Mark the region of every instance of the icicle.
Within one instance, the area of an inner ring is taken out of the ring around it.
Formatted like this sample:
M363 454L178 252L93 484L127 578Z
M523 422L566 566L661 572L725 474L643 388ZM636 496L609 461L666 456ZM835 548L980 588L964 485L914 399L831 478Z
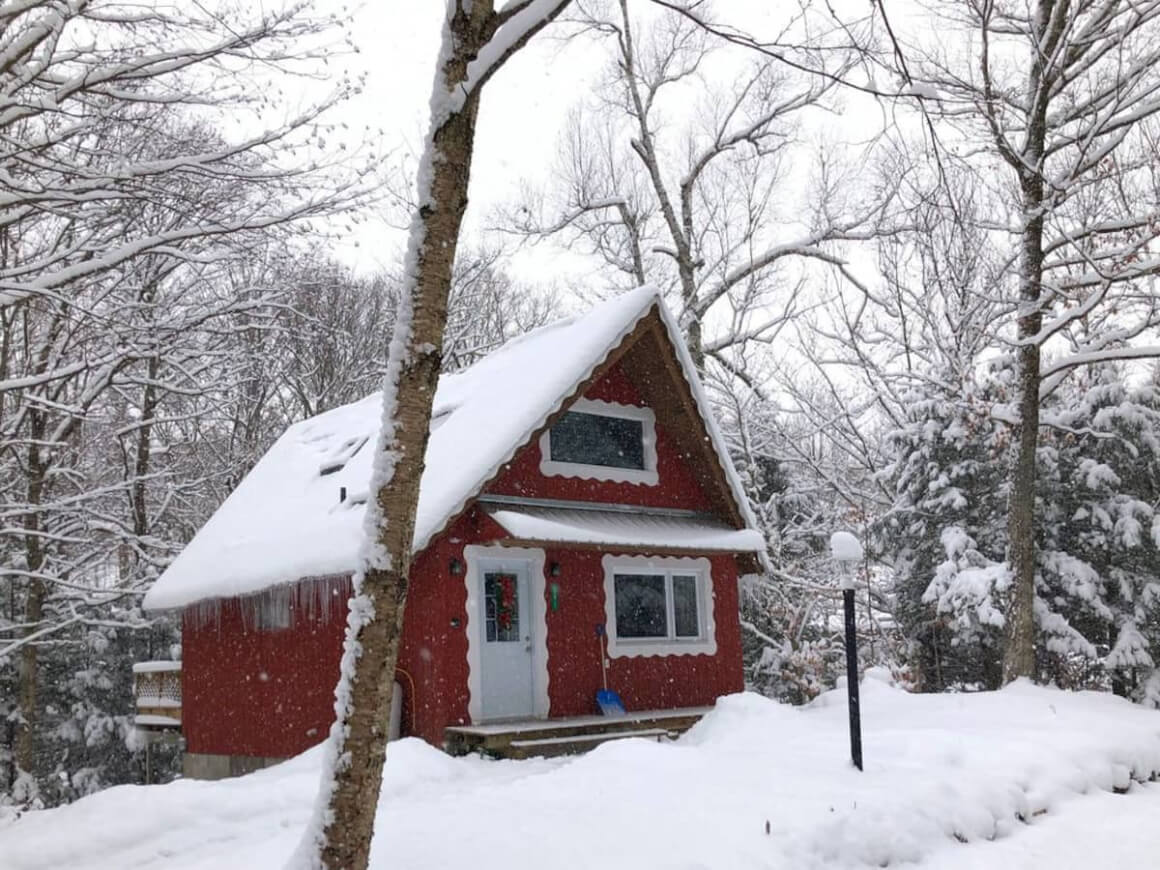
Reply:
M194 628L201 630L212 628L220 633L222 610L224 603L222 599L215 598L200 601L187 608L187 617L191 622Z
M353 592L352 578L347 575L330 575L303 579L292 583L278 585L258 593L234 599L207 599L188 606L186 619L198 630L212 629L221 633L223 610L228 607L236 608L243 632L248 633L292 628L296 625L329 623L343 611Z

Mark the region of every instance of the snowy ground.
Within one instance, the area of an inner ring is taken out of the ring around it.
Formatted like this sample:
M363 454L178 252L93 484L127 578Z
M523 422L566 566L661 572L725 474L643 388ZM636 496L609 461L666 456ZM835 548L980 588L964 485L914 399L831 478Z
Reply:
M1105 793L1090 795L1081 800L1067 802L1015 836L968 846L948 845L921 863L923 870L1083 870L1114 867L1118 870L1154 870L1160 863L1160 785L1136 786L1124 796Z
M1160 849L1160 786L1132 784L1160 773L1160 715L1104 695L1065 693L1018 684L998 694L911 696L872 679L863 684L867 770L861 775L847 763L845 695L831 692L804 710L782 706L752 695L733 696L675 745L621 740L574 759L496 762L450 758L415 740L392 745L386 770L373 863L384 868L673 868L789 868L886 866L910 862L943 870L1008 867L1037 870L1108 866L1131 870L1157 866ZM319 752L314 750L275 768L235 780L114 788L64 808L28 815L0 829L0 867L9 870L40 868L279 868L295 845L317 786Z

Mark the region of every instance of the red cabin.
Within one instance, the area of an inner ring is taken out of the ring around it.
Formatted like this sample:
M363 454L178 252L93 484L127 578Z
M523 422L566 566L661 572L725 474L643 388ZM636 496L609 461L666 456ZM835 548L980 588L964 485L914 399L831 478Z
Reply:
M599 305L588 313L517 338L464 372L443 376L436 396L415 532L415 551L396 680L394 735L416 735L438 746L483 746L499 732L529 737L515 743L534 750L538 734L580 734L571 724L599 723L596 695L605 683L619 694L634 726L688 722L719 696L743 689L738 576L758 569L764 546L676 325L655 292L643 287ZM209 778L239 773L300 753L326 737L331 720L352 573L357 569L372 457L381 421L378 395L290 426L155 584L144 600L146 608L183 610L181 727L186 741L186 775Z

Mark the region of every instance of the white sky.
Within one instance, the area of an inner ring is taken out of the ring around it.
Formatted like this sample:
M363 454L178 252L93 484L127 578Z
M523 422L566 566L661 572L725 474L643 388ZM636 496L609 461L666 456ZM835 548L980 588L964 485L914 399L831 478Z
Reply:
M543 182L570 110L603 64L604 52L590 40L576 40L566 43L543 34L511 60L485 88L478 126L471 182L467 234L473 236L494 205L511 199L522 181ZM341 116L354 126L382 130L380 142L396 161L417 151L426 132L427 108L445 4L442 0L373 0L355 12L354 36L361 53L343 61L354 71L366 71L365 90L341 109ZM360 268L374 269L396 264L406 235L383 222L371 222L358 234L358 249L342 253ZM520 255L510 266L525 279L549 267L547 251Z
M513 200L524 182L535 188L544 186L570 111L590 90L608 57L607 48L586 37L563 41L564 28L556 26L541 34L501 69L485 88L477 130L465 238L473 238L496 206ZM370 0L354 12L354 36L361 53L341 60L353 72L366 72L365 91L342 108L340 116L356 129L382 130L380 143L396 162L417 150L426 131L427 107L445 4L443 0ZM505 265L515 278L547 285L568 271L583 275L592 265L552 244L544 244L516 252ZM357 246L335 252L361 269L373 270L397 264L405 240L403 231L376 220L357 231ZM729 14L729 20L755 33L768 32L777 6L762 0L719 0L718 9ZM644 0L634 2L636 14L648 14L655 9ZM754 56L737 52L747 63Z

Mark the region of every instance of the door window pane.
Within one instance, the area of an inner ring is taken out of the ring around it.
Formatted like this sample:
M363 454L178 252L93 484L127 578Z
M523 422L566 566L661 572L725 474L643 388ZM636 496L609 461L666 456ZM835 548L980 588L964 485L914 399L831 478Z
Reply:
M614 580L616 624L617 636L621 638L662 638L667 636L667 614L664 575L648 575L616 574Z
M566 412L552 428L549 440L551 461L641 470L645 470L643 438L643 424L641 420L578 412Z
M517 575L496 572L485 574L484 591L485 621L485 634L487 642L514 642L520 640L519 610L519 587Z
M700 633L697 588L697 578L693 576L674 575L672 579L674 619L675 636L680 637L698 637Z

